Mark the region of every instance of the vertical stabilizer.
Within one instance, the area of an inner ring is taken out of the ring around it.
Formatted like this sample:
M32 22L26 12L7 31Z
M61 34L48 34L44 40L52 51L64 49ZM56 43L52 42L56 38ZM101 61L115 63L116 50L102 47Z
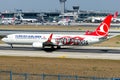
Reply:
M107 36L108 34L108 33L110 26L111 21L113 16L111 14L107 16L103 21L96 29L94 32L91 32L87 31L86 34L87 35L102 36Z

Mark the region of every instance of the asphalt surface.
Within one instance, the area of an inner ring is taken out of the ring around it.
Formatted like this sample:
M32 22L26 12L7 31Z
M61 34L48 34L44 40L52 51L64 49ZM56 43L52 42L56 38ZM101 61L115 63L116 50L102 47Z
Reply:
M70 47L66 46L61 49L57 49L51 50L50 48L42 49L35 49L30 46L22 45L23 46L19 45L15 45L14 48L10 48L10 46L5 44L1 44L0 47L0 56L20 56L35 57L45 57L60 58L70 58L85 59L109 59L116 60L120 60L120 48L118 47L119 48L107 47Z

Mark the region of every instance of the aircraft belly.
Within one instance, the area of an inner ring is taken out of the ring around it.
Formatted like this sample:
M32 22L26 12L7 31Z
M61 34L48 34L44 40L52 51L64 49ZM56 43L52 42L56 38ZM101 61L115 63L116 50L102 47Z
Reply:
M30 39L32 40L28 39L14 39L16 40L11 40L11 42L9 43L14 44L33 44L31 43L36 42L36 40Z

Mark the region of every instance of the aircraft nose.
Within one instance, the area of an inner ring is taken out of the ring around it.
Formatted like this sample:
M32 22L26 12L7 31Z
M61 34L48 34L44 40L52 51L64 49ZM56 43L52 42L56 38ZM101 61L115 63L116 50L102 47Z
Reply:
M6 42L6 38L4 38L0 39L4 42Z

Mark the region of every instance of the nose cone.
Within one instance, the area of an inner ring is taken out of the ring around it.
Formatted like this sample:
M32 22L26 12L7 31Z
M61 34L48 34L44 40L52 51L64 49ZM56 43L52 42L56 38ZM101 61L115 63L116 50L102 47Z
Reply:
M0 39L4 42L7 42L7 39L5 38Z

